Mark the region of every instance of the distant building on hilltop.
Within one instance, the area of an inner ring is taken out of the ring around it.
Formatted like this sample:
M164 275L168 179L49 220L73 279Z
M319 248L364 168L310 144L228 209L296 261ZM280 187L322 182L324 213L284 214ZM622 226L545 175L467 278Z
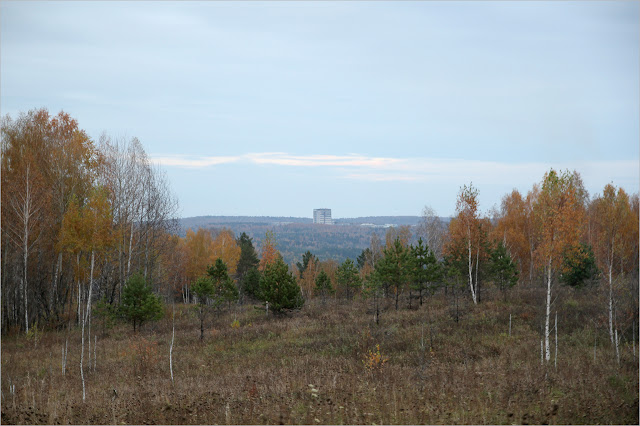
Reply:
M313 223L316 224L322 224L333 225L334 223L331 216L331 209L314 209L313 212Z

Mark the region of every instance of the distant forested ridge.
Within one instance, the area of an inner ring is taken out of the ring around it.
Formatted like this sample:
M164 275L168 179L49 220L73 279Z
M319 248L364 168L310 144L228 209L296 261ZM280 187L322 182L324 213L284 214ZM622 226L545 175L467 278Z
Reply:
M311 218L259 216L201 216L180 219L181 236L186 235L187 229L195 230L201 227L215 231L224 228L230 229L236 236L244 232L260 246L267 230L274 230L277 237L277 247L286 262L298 261L306 251L310 251L322 261L331 259L341 262L348 258L355 260L365 248L369 247L372 235L376 234L383 240L386 232L385 225L418 227L421 216L377 216L335 219L336 225L323 225L313 224ZM441 218L442 222L446 224L451 218Z
M249 224L266 224L289 223L312 223L312 218L288 217L258 216L196 216L179 219L182 233L183 236L185 234L187 229L196 229L200 227L205 227L213 225L221 225L240 224L244 223Z
M335 219L336 224L364 224L383 225L392 224L396 226L416 226L420 223L421 217L419 216L366 216L368 217L347 218Z

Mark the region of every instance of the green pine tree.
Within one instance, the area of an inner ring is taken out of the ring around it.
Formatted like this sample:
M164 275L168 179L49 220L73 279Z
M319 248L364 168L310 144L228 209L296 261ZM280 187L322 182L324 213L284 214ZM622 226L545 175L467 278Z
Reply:
M489 270L489 274L503 294L504 299L506 300L507 292L508 289L516 285L518 281L518 267L511 257L505 245L500 241L490 253Z
M287 266L280 257L275 262L267 264L260 281L260 293L263 300L269 303L269 308L275 312L280 313L290 310L302 308L304 301L300 288L297 283L295 278L289 271Z
M361 254L357 257L357 261L358 269L362 269L365 265L367 260L371 257L371 248L367 248L362 250Z
M381 279L379 271L375 270L365 278L364 284L363 293L365 297L372 299L373 302L374 320L376 324L379 324L380 304L380 299L383 295L384 292L382 279Z
M468 266L464 248L459 245L452 247L449 253L444 257L442 265L442 273L446 284L445 291L448 291L452 299L453 304L452 315L455 321L459 323L460 313L460 296L464 294L466 287L466 275Z
M307 252L303 254L302 259L302 264L301 262L297 262L297 266L299 271L299 278L303 279L303 274L304 272L307 268L311 260L316 260L317 262L317 258L309 251L305 251Z
M192 286L192 292L197 296L198 304L198 314L200 321L200 340L203 340L204 336L204 320L207 312L209 300L214 297L214 287L211 278L203 275L202 277L198 278Z
M408 261L407 250L402 245L399 238L396 238L392 246L384 249L384 255L383 259L376 263L375 269L382 283L385 294L393 293L395 297L395 309L398 310L399 298L400 293L402 292L407 281L409 269L407 266Z
M361 287L362 283L356 267L354 263L351 259L346 259L338 268L336 274L337 286L342 289L346 294L348 299L352 299L353 295L357 289Z
M333 289L330 277L326 273L325 271L321 271L316 278L315 283L315 292L322 297L323 305L326 300L326 296L334 293L334 289Z
M207 273L211 280L214 288L212 299L213 299L214 305L216 307L225 302L230 303L237 300L239 296L239 293L233 281L229 275L227 266L222 259L218 258L214 266L208 266Z
M422 238L420 238L416 246L411 246L410 251L411 275L412 282L410 288L419 292L419 303L422 307L424 294L432 295L437 288L438 284L442 277L442 272L441 265L438 263L434 253L429 247L423 244Z
M245 284L245 282L247 275L253 268L257 268L259 264L259 260L251 239L244 231L236 241L241 250L236 272L236 279L240 287L239 294L242 304L242 299L245 294L248 294Z
M162 319L163 313L163 308L162 303L159 297L154 295L151 290L142 274L138 273L130 278L123 289L122 300L120 307L120 312L123 317L133 325L134 331L142 325L145 321Z
M261 274L257 267L253 267L244 275L242 287L245 294L254 299L261 300L260 287Z
M581 243L572 250L568 250L564 253L561 278L562 282L567 285L578 288L582 287L586 283L593 280L597 277L599 272L596 263L594 254L590 245Z

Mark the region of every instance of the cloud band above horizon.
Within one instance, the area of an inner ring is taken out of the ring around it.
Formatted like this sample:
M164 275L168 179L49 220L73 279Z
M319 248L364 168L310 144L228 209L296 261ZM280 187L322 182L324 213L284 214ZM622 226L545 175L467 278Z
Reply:
M638 160L550 162L509 163L503 162L460 159L377 157L357 154L337 155L297 155L281 152L264 152L225 156L152 155L151 161L159 166L198 169L234 164L248 166L275 166L324 169L328 173L340 179L374 182L409 182L472 181L478 184L494 184L503 185L507 182L511 182L515 185L532 184L541 180L545 172L552 168L558 170L576 170L587 180L593 184L603 185L609 182L625 187L631 191L637 191L639 175Z

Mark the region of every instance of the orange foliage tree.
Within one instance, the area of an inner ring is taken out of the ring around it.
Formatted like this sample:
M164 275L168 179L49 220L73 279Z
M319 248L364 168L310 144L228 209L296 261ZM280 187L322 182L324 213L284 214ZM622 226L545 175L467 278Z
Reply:
M200 228L195 233L192 229L187 230L185 241L185 247L187 254L187 260L185 269L185 273L188 281L192 282L206 273L207 266L211 263L212 257L212 244L213 240L210 231Z
M581 193L582 183L580 177L576 172L572 174L567 171L559 174L552 169L544 175L541 186L541 190L534 206L534 211L539 243L536 248L535 257L537 264L543 267L546 277L547 285L544 336L545 356L546 361L550 361L550 343L549 339L552 287L552 280L555 272L559 272L561 267L564 254L578 247L580 241L581 229L585 217L584 206L581 201Z
M260 263L258 269L262 272L264 272L267 265L275 263L277 259L282 257L276 247L276 239L274 231L268 230L265 235L265 239L261 243L261 256Z
M302 273L299 283L304 298L311 298L314 293L315 283L316 277L319 272L319 261L315 256L311 256L307 264L307 266Z
M234 276L236 272L239 259L240 259L241 249L237 243L232 231L225 228L220 231L212 242L211 249L211 264L214 264L219 257L227 266L229 275Z
M495 229L493 233L494 239L502 241L508 249L512 256L518 260L520 270L519 276L523 277L527 271L529 278L529 284L533 281L534 263L535 235L534 223L532 211L532 202L535 198L538 189L534 187L534 190L530 191L525 198L515 189L509 194L502 197L501 207Z

